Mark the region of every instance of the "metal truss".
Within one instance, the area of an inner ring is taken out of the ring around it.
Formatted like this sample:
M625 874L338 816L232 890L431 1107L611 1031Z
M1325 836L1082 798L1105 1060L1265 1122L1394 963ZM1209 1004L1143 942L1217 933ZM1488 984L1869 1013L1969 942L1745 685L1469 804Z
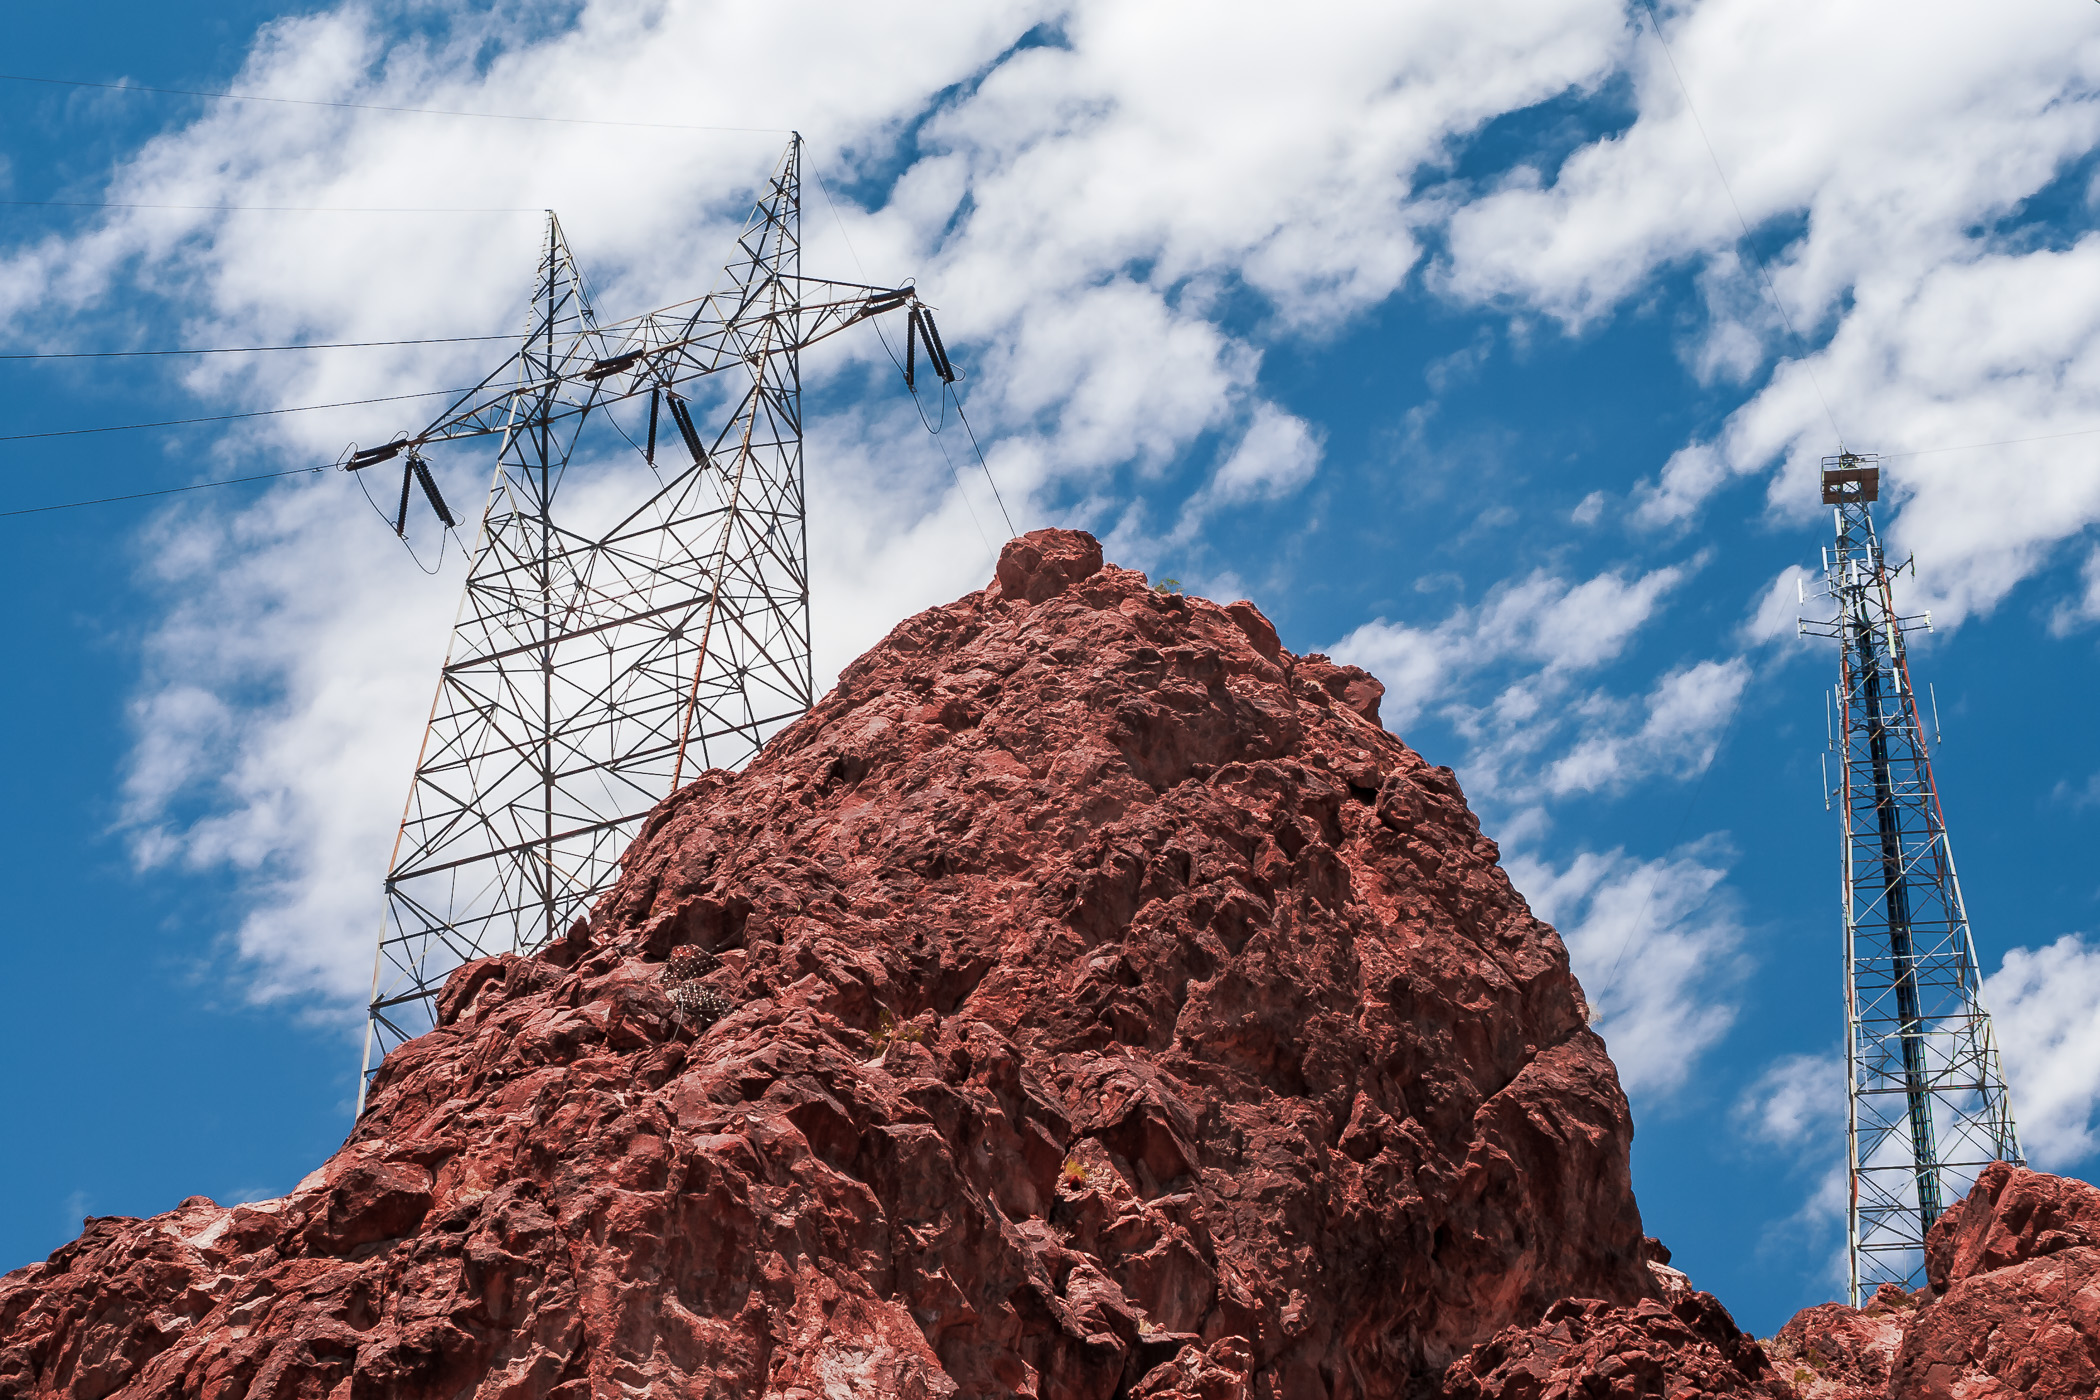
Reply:
M1834 796L1842 816L1843 906L1846 972L1850 1288L1855 1307L1885 1281L1913 1290L1922 1283L1924 1237L1932 1224L1993 1160L2022 1161L1992 1022L1982 1000L1978 960L1962 898L1907 660L1905 634L1930 625L1929 615L1901 616L1892 601L1892 578L1871 518L1879 484L1878 458L1849 453L1823 460L1823 500L1834 507L1837 541L1824 555L1824 581L1817 594L1836 605L1829 621L1802 621L1800 631L1840 642L1842 680L1833 695L1839 722L1831 740L1841 768Z
M905 307L914 335L939 343L913 291L807 278L800 274L800 138L773 172L715 292L623 322L599 324L559 224L550 212L529 330L517 352L419 432L349 456L352 472L405 456L398 528L405 524L411 479L420 481L442 521L452 523L424 464L426 450L493 437L498 455L468 576L385 881L386 913L377 952L359 1097L383 1054L433 1025L434 997L453 968L478 956L534 950L563 932L614 880L623 851L646 812L700 768L738 765L813 701L799 352L869 317ZM592 431L623 454L631 443L655 475L648 498L606 524L602 507L556 508L572 460L585 469ZM686 397L697 390L719 409L711 415ZM945 355L929 353L939 374L951 379Z

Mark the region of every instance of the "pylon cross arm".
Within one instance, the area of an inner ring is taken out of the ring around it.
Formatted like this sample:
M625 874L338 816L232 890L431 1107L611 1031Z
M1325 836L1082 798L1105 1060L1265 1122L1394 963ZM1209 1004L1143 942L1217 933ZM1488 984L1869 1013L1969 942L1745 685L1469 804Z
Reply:
M750 362L730 341L773 321L772 353L805 349L860 322L916 302L916 290L783 275L781 294L760 308L746 302L710 318L705 313L726 299L716 294L703 299L702 309L668 327L675 305L604 329L588 322L558 338L552 373L542 366L547 357L542 339L533 337L418 432L352 455L343 465L354 472L390 459L401 451L441 441L456 441L514 432L527 425L562 422L612 404L670 389ZM521 401L540 400L519 413Z

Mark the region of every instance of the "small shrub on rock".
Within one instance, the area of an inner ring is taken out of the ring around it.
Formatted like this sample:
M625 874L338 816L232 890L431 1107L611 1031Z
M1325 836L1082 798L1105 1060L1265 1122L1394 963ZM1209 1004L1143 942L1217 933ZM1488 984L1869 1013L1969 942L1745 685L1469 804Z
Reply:
M915 1044L924 1042L927 1033L923 1026L907 1023L900 1023L887 1011L883 1011L872 1039L877 1050L885 1049L892 1043L899 1042Z

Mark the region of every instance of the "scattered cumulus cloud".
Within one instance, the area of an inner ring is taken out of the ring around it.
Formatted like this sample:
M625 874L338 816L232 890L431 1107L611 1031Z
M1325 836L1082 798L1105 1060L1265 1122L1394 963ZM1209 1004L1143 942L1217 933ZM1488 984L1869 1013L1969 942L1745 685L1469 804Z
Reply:
M2016 947L2006 954L1999 970L1985 981L1983 994L1997 1031L2023 1150L2037 1167L2059 1171L2074 1169L2091 1160L2100 1144L2095 1135L2094 1110L2100 1099L2100 947L2078 934L2067 934L2040 948Z
M1267 403L1260 405L1236 445L1205 486L1185 505L1173 539L1184 546L1196 536L1205 518L1221 507L1280 500L1296 492L1312 479L1323 453L1318 431L1301 418Z
M1645 862L1621 851L1583 853L1560 867L1535 857L1519 856L1507 860L1512 878L1542 917L1558 926L1593 1011L1593 1026L1606 1041L1630 1097L1664 1099L1683 1087L1700 1058L1726 1033L1738 1014L1737 987L1749 967L1739 952L1743 937L1733 897L1724 886L1726 851L1716 843L1706 842Z
M1734 1117L1740 1131L1753 1142L1827 1157L1833 1143L1842 1148L1846 1095L1842 1060L1834 1055L1786 1055L1771 1063L1739 1096Z
M1673 267L1696 270L1710 315L1683 352L1697 376L1751 382L1755 366L1776 357L1771 377L1711 435L1684 444L1636 495L1635 523L1652 528L1686 526L1732 481L1766 476L1772 512L1796 524L1815 515L1817 462L1839 445L1890 454L1884 498L1893 548L1918 557L1921 602L1944 626L1991 609L2063 544L2100 522L2100 466L2077 437L2100 419L2100 234L2036 247L1996 231L2100 140L2100 34L2076 11L2031 0L1987 12L1936 1L1911 10L1897 30L1871 10L1805 10L1782 21L1751 0L1709 0L1671 12L1665 26L1684 89L1650 33L1625 55L1638 113L1630 127L1578 148L1555 170L1513 180L1454 209L1434 282L1461 301L1524 306L1580 330L1625 307ZM1714 167L1717 158L1762 251L1785 319L1741 253L1741 227Z
M916 275L967 372L972 416L1020 529L1057 517L1100 527L1126 558L1201 554L1204 522L1308 494L1327 464L1322 429L1264 389L1264 346L1333 336L1415 279L1460 310L1508 310L1512 348L1545 325L1583 334L1689 269L1707 313L1678 349L1702 383L1755 385L1743 404L1623 488L1586 495L1568 520L1586 531L1624 512L1641 551L1664 557L1733 484L1761 482L1775 519L1812 519L1817 465L1836 440L1891 454L1883 513L1895 552L1919 556L1915 600L1944 627L1989 610L2100 520L2100 471L2082 434L2100 420L2100 234L2029 247L1994 230L2100 141L2100 34L2078 10L2037 0L1989 9L1929 0L1894 29L1876 12L1703 0L1670 12L1668 38L1799 340L1763 296L1696 121L1654 39L1598 0L1548 0L1491 15L1457 6L1214 7L1200 27L1144 4L934 4L914 26L845 3L775 12L588 0L562 26L523 28L502 8L407 27L394 7L348 4L271 22L235 80L244 91L390 105L583 114L672 123L724 120L804 129L839 216L810 199L805 268L880 282ZM252 908L232 938L257 994L353 1006L365 993L381 866L459 577L423 578L352 498L302 482L243 507L198 501L161 518L139 568L169 604L145 639L124 814L139 861L236 872ZM105 197L140 204L400 205L429 188L462 205L557 207L609 315L677 300L720 255L782 138L445 121L341 110L225 104L116 163ZM1747 658L1671 656L1643 670L1633 645L1699 564L1645 560L1590 574L1527 559L1442 616L1376 618L1328 648L1386 680L1393 726L1442 715L1466 745L1468 786L1541 841L1557 801L1703 772L1750 680ZM114 304L150 306L200 343L478 333L518 325L540 230L530 213L357 220L136 209L0 252L0 314L24 346L54 345ZM842 336L807 363L841 401L810 421L811 528L820 679L910 610L982 582L1003 527L988 493L876 380L892 373L878 344ZM1717 843L1646 860L1623 852L1513 856L1517 878L1563 926L1630 1086L1667 1094L1730 1024L1742 947ZM2075 937L2012 954L1989 986L2036 1158L2090 1154L2095 950ZM233 407L338 401L479 376L479 350L409 345L366 355L200 366L187 385ZM1633 120L1556 161L1473 183L1450 178L1453 153L1494 118L1628 78ZM229 436L197 466L310 463L416 415L299 414ZM1742 1118L1770 1141L1808 1132L1815 1063L1784 1061L1754 1085ZM1791 568L1750 604L1738 646L1781 641L1798 611ZM696 112L687 55L794 50L793 83L757 64L721 67ZM1492 341L1478 341L1426 371L1437 395L1478 374ZM2089 561L2082 593L2058 605L2062 630L2100 618L2100 565ZM1229 327L1217 309L1227 288L1253 292L1262 324ZM1195 444L1218 442L1214 469L1187 483L1172 474ZM464 499L485 463L438 463ZM314 589L314 560L358 588Z
M1644 702L1645 715L1638 728L1622 733L1594 733L1547 768L1545 787L1555 796L1614 788L1661 771L1677 776L1702 772L1713 759L1721 731L1733 715L1749 677L1749 665L1740 657L1723 661L1703 661L1665 676Z
M1286 23L1252 4L1213 10L1199 27L1141 5L937 4L910 27L851 4L775 12L589 0L559 26L521 25L514 11L454 12L408 25L395 7L348 4L270 22L230 84L243 91L354 103L781 127L772 135L443 120L343 108L221 104L114 164L105 197L128 204L389 207L420 203L557 208L605 317L690 297L716 265L791 125L809 134L805 270L884 283L915 275L966 372L972 417L1018 527L1042 523L1050 502L1115 527L1139 564L1173 537L1146 524L1272 504L1308 487L1321 468L1320 430L1262 391L1260 343L1212 313L1218 289L1235 285L1264 300L1267 337L1327 337L1404 284L1442 207L1416 197L1453 145L1500 114L1603 81L1625 39L1614 12L1589 0L1550 0L1492 24L1436 7L1317 6ZM140 862L233 872L251 909L232 939L258 995L354 1006L365 994L382 864L459 573L426 580L333 476L244 506L196 501L152 533L141 573L174 600L146 637L124 816ZM365 218L115 209L79 233L40 237L0 253L0 309L18 340L55 343L116 306L162 315L194 343L480 334L522 324L541 226L532 212ZM997 504L886 386L889 362L874 338L856 334L810 354L805 374L844 401L810 424L811 532L820 681L910 610L980 584L991 562L955 539L998 543ZM478 379L487 347L428 346L204 367L187 385L231 407L341 401ZM226 438L196 469L319 461L422 420L418 404L276 418ZM1148 515L1128 498L1205 439L1229 443L1210 478ZM687 56L717 50L796 53L792 82L759 63L721 68L696 108ZM434 464L467 498L482 461L460 451ZM316 559L358 588L313 588Z
M1784 568L1754 601L1753 609L1741 628L1742 641L1751 645L1763 645L1797 637L1799 618L1815 615L1817 605L1827 614L1831 608L1828 603L1814 605L1808 602L1809 590L1819 584L1818 576L1811 570L1798 564Z
M1339 660L1370 670L1389 686L1384 712L1390 726L1402 731L1430 703L1449 696L1457 681L1494 663L1513 660L1555 677L1594 668L1614 659L1687 572L1681 566L1666 566L1635 576L1616 569L1575 583L1543 568L1495 586L1478 605L1459 607L1432 628L1379 618L1358 627L1326 649Z

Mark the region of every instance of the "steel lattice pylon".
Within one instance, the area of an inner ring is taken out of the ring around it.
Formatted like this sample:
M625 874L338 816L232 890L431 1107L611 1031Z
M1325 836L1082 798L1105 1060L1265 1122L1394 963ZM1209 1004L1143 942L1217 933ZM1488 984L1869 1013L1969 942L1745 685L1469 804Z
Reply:
M415 480L450 524L420 455L431 444L494 436L499 454L462 600L385 881L386 913L377 951L359 1101L381 1055L432 1025L432 1000L451 970L471 958L538 948L561 931L613 882L624 847L647 811L699 768L738 765L813 700L798 353L850 324L904 306L915 334L939 345L914 291L804 278L799 272L800 138L795 139L753 211L716 292L619 324L599 325L558 222L550 212L528 334L517 353L417 434L351 455L345 466L358 471L403 454L402 517ZM614 418L624 410L654 472L659 427L690 463L657 474L658 490L609 526L578 524L556 499L586 429ZM703 379L726 403L711 436L677 389ZM944 351L928 350L938 374L951 379Z
M1835 617L1801 624L1802 632L1839 640L1842 657L1834 745L1842 768L1835 794L1842 817L1848 1092L1849 1248L1851 1300L1856 1307L1884 1281L1913 1290L1922 1283L1924 1235L1945 1207L1965 1194L1981 1170L1994 1160L2022 1161L1992 1023L1981 997L1980 974L1907 663L1905 633L1931 624L1928 616L1902 617L1892 601L1892 577L1871 519L1879 484L1878 459L1847 453L1823 461L1823 499L1835 507L1836 543L1825 555L1822 595L1835 603Z

